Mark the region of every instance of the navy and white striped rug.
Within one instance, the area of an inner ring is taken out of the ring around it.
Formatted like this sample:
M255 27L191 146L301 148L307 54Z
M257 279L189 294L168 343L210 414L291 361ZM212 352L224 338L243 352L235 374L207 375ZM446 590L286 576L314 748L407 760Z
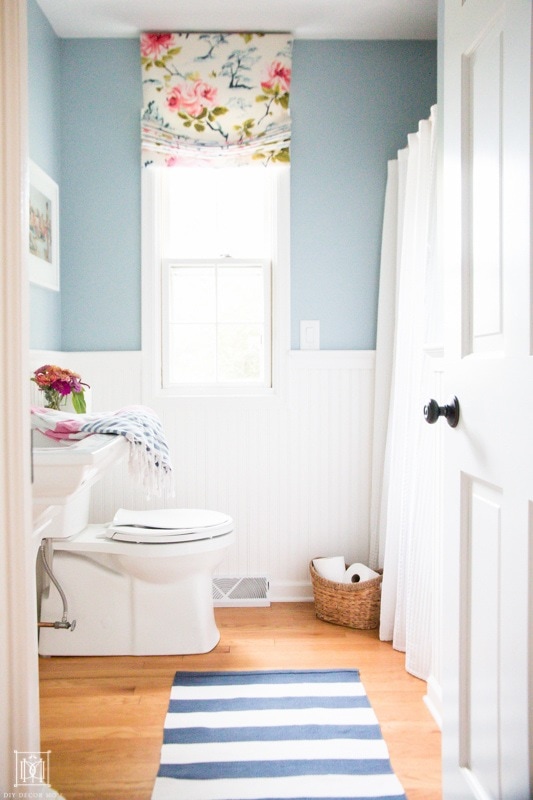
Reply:
M357 670L306 670L300 671L202 672L178 672L175 677L165 724L160 766L151 800L379 800L406 800L403 788L392 770L386 745Z

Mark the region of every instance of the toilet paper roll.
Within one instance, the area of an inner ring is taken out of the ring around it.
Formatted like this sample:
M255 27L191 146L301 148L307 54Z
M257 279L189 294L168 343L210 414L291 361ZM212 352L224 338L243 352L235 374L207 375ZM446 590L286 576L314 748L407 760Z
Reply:
M313 564L319 575L329 580L337 582L343 582L346 569L344 557L340 556L332 557L317 558L313 560Z
M355 583L367 581L379 577L379 574L363 564L359 563L354 563L345 570L343 582L348 583Z

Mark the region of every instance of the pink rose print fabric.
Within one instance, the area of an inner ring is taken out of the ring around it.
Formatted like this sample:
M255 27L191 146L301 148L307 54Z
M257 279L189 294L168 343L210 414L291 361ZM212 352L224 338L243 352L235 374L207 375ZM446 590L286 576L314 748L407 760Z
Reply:
M292 39L286 34L230 33L146 33L141 36L140 45L143 86L142 143L144 165L161 164L168 166L200 165L223 166L246 163L271 164L289 162L290 134L289 98L290 92Z

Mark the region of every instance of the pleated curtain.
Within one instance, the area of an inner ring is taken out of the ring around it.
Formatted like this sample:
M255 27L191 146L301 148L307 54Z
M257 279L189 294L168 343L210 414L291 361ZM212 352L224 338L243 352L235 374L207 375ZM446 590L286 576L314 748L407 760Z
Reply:
M143 87L143 106L141 124L142 154L143 165L224 167L256 164L265 166L287 163L289 159L290 127L289 103L291 76L292 38L287 34L237 33L147 33L142 34L140 44Z
M429 434L422 412L431 392L432 368L425 346L440 336L440 285L436 260L436 106L429 119L420 122L418 132L408 135L408 146L399 152L396 160L389 162L383 231L376 357L375 413L371 518L371 566L384 568L379 638L392 641L394 648L406 652L406 670L425 680L430 675L432 648L433 536L435 500L432 473L434 441Z

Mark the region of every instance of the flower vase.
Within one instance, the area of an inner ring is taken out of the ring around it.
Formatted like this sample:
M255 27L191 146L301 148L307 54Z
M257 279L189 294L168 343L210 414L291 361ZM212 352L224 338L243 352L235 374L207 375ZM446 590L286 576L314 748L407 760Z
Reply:
M60 411L60 406L63 399L62 395L58 392L49 388L48 390L44 390L45 404L45 408L53 410Z

